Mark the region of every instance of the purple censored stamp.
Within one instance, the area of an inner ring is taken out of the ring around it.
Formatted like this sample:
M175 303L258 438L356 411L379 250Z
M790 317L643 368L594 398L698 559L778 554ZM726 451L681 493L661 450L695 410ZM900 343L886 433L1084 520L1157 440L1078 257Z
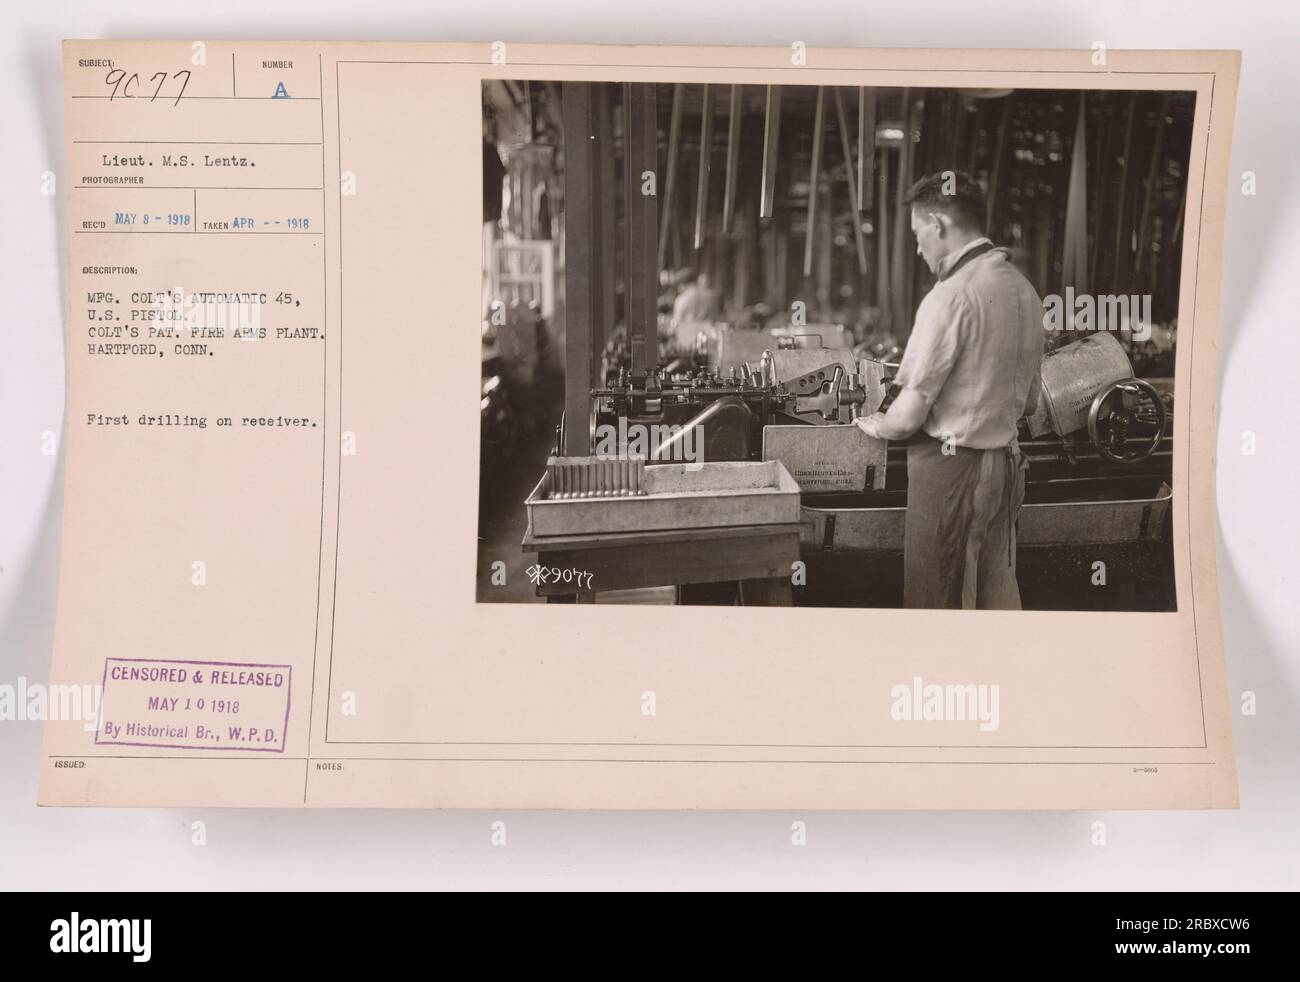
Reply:
M96 744L177 749L284 753L291 694L291 665L157 659L114 658L106 658Z

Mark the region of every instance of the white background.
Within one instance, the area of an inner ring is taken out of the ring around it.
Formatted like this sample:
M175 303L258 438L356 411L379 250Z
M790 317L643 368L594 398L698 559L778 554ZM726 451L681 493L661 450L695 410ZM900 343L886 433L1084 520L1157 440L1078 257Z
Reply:
M1297 889L1300 855L1295 818L1300 800L1300 598L1297 594L1300 517L1294 416L1300 399L1296 285L1300 280L1300 195L1296 194L1298 18L1293 0L1249 4L1207 0L1090 0L1072 5L1025 0L906 3L659 0L634 5L595 0L424 4L349 0L224 0L201 11L172 2L55 3L6 3L0 16L0 155L5 201L0 242L0 684L47 681L55 610L64 466L62 455L42 455L43 434L63 431L65 250L61 197L41 195L43 172L64 176L59 43L63 38L536 41L927 47L1155 48L1235 48L1243 51L1227 219L1218 393L1219 566L1242 807L1234 812L872 813L570 813L37 809L34 801L41 723L0 721L0 889L480 888ZM1242 716L1236 709L1243 690L1257 694L1258 715ZM1258 195L1242 196L1238 176L1247 169L1257 173ZM507 821L507 846L490 845L490 824ZM791 845L791 822L807 822L807 846ZM191 845L191 822L207 824L207 846ZM1107 846L1091 845L1091 825L1106 821ZM1244 431L1256 434L1256 455L1242 454Z

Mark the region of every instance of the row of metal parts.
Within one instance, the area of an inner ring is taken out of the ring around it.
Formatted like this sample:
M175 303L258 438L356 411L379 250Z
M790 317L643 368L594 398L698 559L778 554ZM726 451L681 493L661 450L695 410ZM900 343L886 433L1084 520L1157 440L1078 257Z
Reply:
M570 499L641 496L646 494L645 488L646 458L559 457L553 456L547 459L546 482L546 498L551 499Z

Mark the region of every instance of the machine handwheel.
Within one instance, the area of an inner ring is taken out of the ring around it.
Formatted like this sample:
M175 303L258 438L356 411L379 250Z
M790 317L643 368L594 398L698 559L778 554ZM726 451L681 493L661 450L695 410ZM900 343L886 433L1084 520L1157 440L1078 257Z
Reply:
M1147 381L1135 378L1115 380L1100 390L1093 399L1087 418L1087 430L1092 445L1104 458L1113 462L1128 464L1141 462L1151 456L1160 444L1166 426L1166 410L1159 392Z

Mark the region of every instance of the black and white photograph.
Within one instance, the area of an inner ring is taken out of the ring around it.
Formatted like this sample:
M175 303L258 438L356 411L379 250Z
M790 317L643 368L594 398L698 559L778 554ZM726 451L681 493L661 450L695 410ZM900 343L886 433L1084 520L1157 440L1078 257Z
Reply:
M1176 355L1195 92L1160 90L569 82L502 78L482 83L483 253L478 597L479 601L1143 611L1177 610L1172 537ZM522 548L529 576L504 583Z
M840 934L903 953L904 971L1144 965L1238 969L1284 949L1282 899L1300 885L1300 604L1300 452L1289 410L1300 346L1293 285L1300 262L1299 128L1293 120L1295 5L1172 0L862 2L422 3L411 0L73 3L5 7L6 329L0 353L0 447L7 451L0 542L0 887L19 901L0 929L6 964L78 971L348 972L404 963L448 917L410 916L411 897L436 894L853 893L868 909ZM523 945L552 927L545 915L523 925ZM478 354L478 421L466 390Z

